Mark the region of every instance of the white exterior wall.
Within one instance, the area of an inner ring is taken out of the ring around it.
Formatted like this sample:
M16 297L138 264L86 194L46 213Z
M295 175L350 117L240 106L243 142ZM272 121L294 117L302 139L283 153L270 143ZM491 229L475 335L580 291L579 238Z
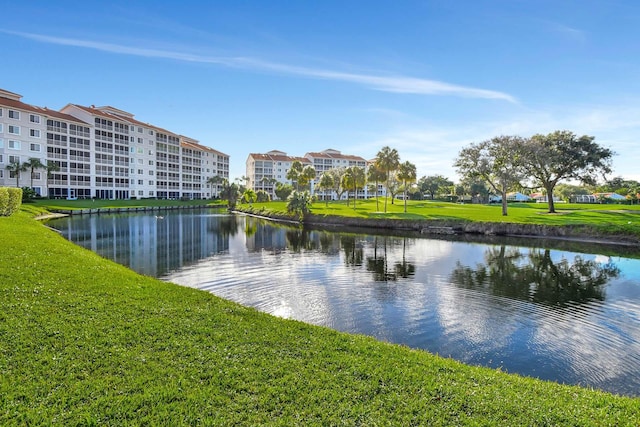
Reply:
M12 177L10 171L6 169L14 160L23 163L32 158L36 158L46 165L46 120L43 115L17 108L4 106L0 104L0 186L16 187L16 182L19 187L31 187L31 171L20 172L18 177ZM33 187L38 194L44 194L46 190L46 170L41 169L34 171Z

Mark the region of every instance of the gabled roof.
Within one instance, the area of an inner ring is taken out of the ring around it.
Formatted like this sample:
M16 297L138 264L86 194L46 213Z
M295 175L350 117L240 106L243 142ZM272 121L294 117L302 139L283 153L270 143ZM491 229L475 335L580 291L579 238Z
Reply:
M305 157L318 158L333 159L337 159L355 161L366 162L366 160L359 156L351 155L347 155L343 154L339 151L330 149L319 152L309 152L305 154Z
M6 107L23 111L27 111L48 117L52 117L71 122L86 124L87 123L73 116L60 112L56 110L52 110L46 107L40 107L22 102L20 99L22 98L20 95L0 89L0 106Z
M181 136L180 143L182 147L194 149L196 150L209 152L217 155L218 156L229 157L229 155L221 152L210 147L199 144L197 141L185 136Z
M278 161L292 162L297 160L304 164L311 164L311 162L308 158L291 156L279 154L270 154L276 151L272 151L266 154L256 153L250 153L249 156L255 160L259 160Z

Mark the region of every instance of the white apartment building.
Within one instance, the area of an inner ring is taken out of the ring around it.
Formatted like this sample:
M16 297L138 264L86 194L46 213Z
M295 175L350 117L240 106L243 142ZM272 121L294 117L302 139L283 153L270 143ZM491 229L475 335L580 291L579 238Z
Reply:
M264 154L250 153L246 162L246 175L248 179L247 186L255 191L260 190L266 190L273 198L276 182L291 184L286 175L293 161L298 160L304 165L312 165L316 171L316 178L314 185L324 172L334 168L356 166L367 169L367 161L362 157L351 155L346 155L337 150L329 149L320 152L308 152L302 157L289 156L281 151L274 150ZM335 198L336 194L327 194L315 191L320 198L326 197ZM359 198L367 198L367 192L366 188L357 192ZM345 192L343 198L348 197Z
M69 104L59 111L38 107L21 102L21 95L0 89L0 186L33 187L38 194L56 198L89 198L118 199L141 198L180 198L199 199L213 197L213 191L205 184L208 178L218 175L228 180L229 156L200 144L195 140L137 120L131 113L109 106L100 107ZM14 172L11 165L22 164L32 158L37 158L42 163L56 165L48 170L41 168L32 171Z

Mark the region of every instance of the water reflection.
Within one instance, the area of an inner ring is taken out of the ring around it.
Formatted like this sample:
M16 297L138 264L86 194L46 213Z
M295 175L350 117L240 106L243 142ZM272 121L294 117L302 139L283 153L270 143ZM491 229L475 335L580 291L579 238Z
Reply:
M481 241L476 238L445 237L436 239L406 234L368 234L345 230L333 232L284 226L254 218L195 211L188 213L169 213L161 220L147 214L69 218L49 223L73 241L139 271L187 286L195 287L272 314L423 349L472 364L478 364L565 383L581 384L623 394L640 395L640 262L636 259L614 256L609 248L606 256L594 254L606 248L566 242L496 238Z
M492 294L543 304L563 307L570 303L583 303L595 300L605 300L604 285L620 275L620 269L610 261L603 263L577 255L571 261L564 256L558 261L552 260L550 249L533 249L526 251L521 248L502 246L485 249L485 263L468 266L459 261L451 275L451 282L468 289L488 289Z

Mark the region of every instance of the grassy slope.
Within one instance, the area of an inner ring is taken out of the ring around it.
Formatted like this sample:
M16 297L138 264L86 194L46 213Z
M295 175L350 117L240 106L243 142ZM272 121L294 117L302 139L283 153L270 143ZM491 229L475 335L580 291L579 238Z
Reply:
M388 202L386 215L383 211L385 202L380 201L378 211L375 200L359 200L354 210L352 205L348 206L343 202L332 202L327 205L320 201L313 204L312 213L316 215L335 215L360 218L428 219L457 220L487 222L504 222L530 224L583 226L604 234L627 234L633 236L640 236L640 205L614 205L556 204L556 214L547 214L547 204L525 203L509 204L508 216L501 216L501 205L457 204L453 203L422 201L408 201L407 213L404 213L404 205L402 201L397 201L392 205ZM269 211L286 213L286 202L270 202L268 203L254 203L252 207L256 211L263 208ZM241 208L248 208L245 203Z
M504 374L490 369L470 367L423 352L291 321L278 319L201 292L142 276L75 246L31 219L24 211L10 218L0 217L0 234L5 248L0 253L0 425L58 424L63 425L156 425L261 425L637 425L640 420L640 400Z

